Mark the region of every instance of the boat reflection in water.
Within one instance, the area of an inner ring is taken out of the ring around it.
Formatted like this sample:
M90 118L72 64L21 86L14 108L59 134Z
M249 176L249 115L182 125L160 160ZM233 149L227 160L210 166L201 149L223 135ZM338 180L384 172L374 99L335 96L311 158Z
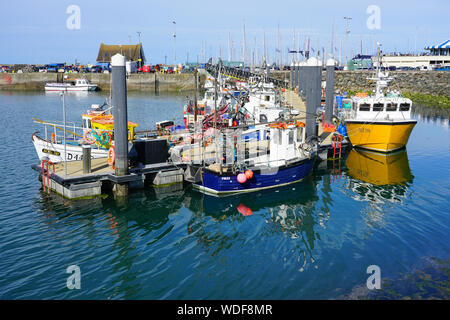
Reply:
M319 200L317 193L315 181L310 177L301 183L269 190L263 190L249 194L240 194L230 197L217 197L206 194L193 192L185 194L184 204L194 214L188 224L188 233L195 235L203 248L213 256L218 254L221 250L229 247L245 234L264 234L285 239L284 241L294 241L298 250L296 255L296 262L299 266L299 271L303 271L309 262L316 268L313 251L319 239L317 228L319 224L322 228L329 218L329 212L318 213L315 208L316 204ZM250 218L249 223L243 223Z
M365 220L368 226L376 226L380 227L384 226L385 204L400 203L406 198L409 185L414 180L409 165L408 157L406 149L387 154L359 149L352 149L346 159L347 175L353 179L349 179L347 189L354 193L351 197L357 201L369 201L369 208L361 212L366 215Z
M412 181L413 177L409 165L408 157L406 149L401 150L396 152L387 154L357 149L353 149L349 154L346 161L346 165L348 169L348 174L352 177L377 186L388 185L394 185L403 184Z

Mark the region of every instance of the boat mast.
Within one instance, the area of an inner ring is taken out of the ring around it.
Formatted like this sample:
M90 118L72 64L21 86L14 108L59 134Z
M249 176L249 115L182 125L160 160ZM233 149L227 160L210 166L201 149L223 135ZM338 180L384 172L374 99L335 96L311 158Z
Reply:
M246 40L245 23L245 18L243 21L243 71L245 71L246 55Z

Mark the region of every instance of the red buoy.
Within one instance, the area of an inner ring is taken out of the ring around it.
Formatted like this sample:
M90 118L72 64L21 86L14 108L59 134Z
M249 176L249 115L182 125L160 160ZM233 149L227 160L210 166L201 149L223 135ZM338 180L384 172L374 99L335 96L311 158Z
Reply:
M251 216L253 213L251 209L242 204L238 204L240 205L237 208L238 212L240 213L244 216Z

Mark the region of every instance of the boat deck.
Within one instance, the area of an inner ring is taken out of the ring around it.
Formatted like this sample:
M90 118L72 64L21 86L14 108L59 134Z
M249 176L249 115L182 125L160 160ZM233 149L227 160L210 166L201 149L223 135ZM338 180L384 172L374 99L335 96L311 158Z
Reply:
M67 177L65 174L64 162L56 163L55 166L55 173L60 176L64 178L71 178L75 177L86 176L86 174L83 174L83 161L68 161L67 164ZM91 174L94 175L102 174L115 173L111 166L108 165L106 158L91 159Z

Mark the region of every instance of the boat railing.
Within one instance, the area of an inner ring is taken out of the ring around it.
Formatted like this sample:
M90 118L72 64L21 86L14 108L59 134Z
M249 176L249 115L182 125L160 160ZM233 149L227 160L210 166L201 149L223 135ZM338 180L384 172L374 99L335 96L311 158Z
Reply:
M286 154L281 153L279 158L275 159L270 159L270 134L271 128L268 123L261 123L257 124L220 128L210 128L205 131L201 128L197 126L192 134L184 137L183 142L179 147L174 148L171 157L171 161L176 164L185 163L199 164L202 165L216 163L226 166L232 165L233 166L245 165L249 162L253 162L254 165L264 165L271 168L274 163L275 166L284 161L288 161L292 158ZM288 144L290 145L294 144L299 151L303 151L305 144L305 127L297 126L297 135L292 137L293 141ZM301 152L299 156L305 156L306 152ZM271 124L280 124L280 122L271 122Z
M64 121L54 121L50 122L44 121L37 119L33 119L35 123L40 124L44 126L44 139L56 143L64 143L64 138L68 142L70 141L83 143L85 132L88 130L96 130L108 132L113 132L113 130L100 129L88 128L76 126L74 122L67 122L64 130ZM92 144L92 148L101 148L97 144Z

